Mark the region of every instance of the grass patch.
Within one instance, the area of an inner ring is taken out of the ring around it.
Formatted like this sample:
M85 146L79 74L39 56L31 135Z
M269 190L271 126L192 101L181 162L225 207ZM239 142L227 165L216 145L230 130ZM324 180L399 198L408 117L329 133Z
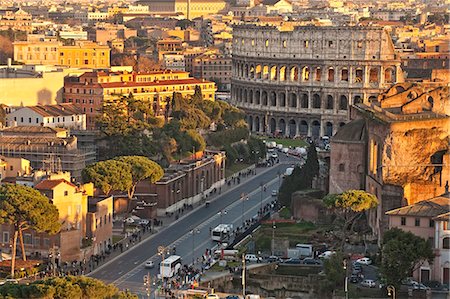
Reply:
M225 267L223 267L219 266L219 262L217 262L208 270L210 271L217 272L221 272L226 270ZM228 261L227 264L227 266L232 268L237 267L241 265L241 262Z
M291 219L292 214L291 213L290 209L286 207L284 207L280 210L279 215L280 217L284 219Z
M112 239L112 243L114 244L119 242L119 241L123 239L123 236L121 236L113 235Z
M238 172L243 170L243 169L247 168L253 164L237 163L235 163L231 165L226 167L225 173L226 177L229 177Z
M266 142L273 141L277 143L277 144L281 144L286 147L294 147L292 148L299 147L305 147L309 145L307 142L301 139L297 139L279 138L269 138L259 137L262 139L266 141Z

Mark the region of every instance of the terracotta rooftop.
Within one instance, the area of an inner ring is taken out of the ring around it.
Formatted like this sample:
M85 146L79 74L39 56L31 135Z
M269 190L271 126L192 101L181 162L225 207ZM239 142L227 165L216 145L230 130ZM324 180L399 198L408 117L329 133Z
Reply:
M55 128L43 126L18 126L14 127L6 128L0 131L0 136L2 132L7 133L9 134L7 135L11 135L11 133L17 133L22 135L24 133L56 133L60 132L67 131L67 129L61 128Z
M42 190L51 190L55 188L57 186L62 183L65 183L71 186L76 188L76 185L64 179L58 179L56 180L44 180L39 183L35 186L35 189Z
M63 116L78 115L83 114L82 111L73 104L69 103L63 103L65 104L48 105L44 105L30 106L22 108L20 109L26 109L26 108L30 109L44 117L50 117L48 116L54 117Z
M424 200L411 205L399 208L386 212L386 215L395 216L407 216L430 217L434 217L450 212L450 197L440 196L428 200Z
M100 83L101 88L112 88L137 87L145 86L147 87L158 86L171 85L175 85L198 84L204 84L213 83L210 81L205 81L194 78L188 78L190 79L168 80L162 80L154 82L116 82L104 83Z

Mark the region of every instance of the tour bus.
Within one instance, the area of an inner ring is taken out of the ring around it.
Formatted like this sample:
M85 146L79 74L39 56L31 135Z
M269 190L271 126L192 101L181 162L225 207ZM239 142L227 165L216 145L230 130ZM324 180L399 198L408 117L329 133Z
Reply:
M181 257L177 255L172 255L167 258L161 262L160 267L160 276L162 279L166 278L170 278L174 276L182 266L181 261L182 263Z
M217 227L212 230L211 235L213 241L222 242L228 242L231 236L233 228L233 225L231 224L219 224Z

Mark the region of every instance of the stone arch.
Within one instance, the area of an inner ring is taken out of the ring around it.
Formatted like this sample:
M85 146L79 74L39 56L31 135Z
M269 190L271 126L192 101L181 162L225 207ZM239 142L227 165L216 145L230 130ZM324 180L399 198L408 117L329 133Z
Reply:
M348 82L349 80L349 72L347 68L343 68L342 70L341 68L341 81L343 81Z
M251 66L250 64L249 77L250 79L254 79L255 77L255 68L253 64Z
M318 82L320 82L322 77L322 71L321 67L317 67L315 70L315 78L314 80Z
M302 95L301 102L301 108L309 108L309 98L307 93L305 93Z
M355 95L353 100L353 104L363 103L362 102L362 97L359 95Z
M286 107L286 96L285 92L280 92L278 96L279 96L278 101L279 106L282 107Z
M369 71L369 83L378 83L379 81L379 72L377 68L371 68Z
M239 100L237 101L242 102L243 102L243 89L241 88L239 88Z
M248 97L250 105L251 104L253 104L254 100L253 90L251 88L248 92Z
M302 81L309 81L310 71L309 67L308 66L304 66L302 69Z
M328 81L330 82L334 82L335 80L335 72L334 68L330 67L328 70Z
M275 92L273 90L270 94L270 100L269 98L270 104L270 106L276 106L277 104L277 97Z
M247 64L245 64L244 71L244 78L249 78L249 65Z
M255 93L255 103L258 105L262 104L261 103L261 98L260 100L261 94L259 90L256 90Z
M290 93L289 96L289 107L296 108L297 106L297 97L296 93Z
M330 122L326 122L325 131L325 136L332 137L333 135L333 124Z
M355 83L363 83L363 69L361 68L357 68L355 71Z
M291 66L290 73L290 81L294 82L298 81L298 68L297 66L293 66L292 68Z
M316 138L320 137L320 132L321 128L320 123L318 120L314 120L311 124L311 129L312 137L316 137Z
M370 104L371 103L377 101L377 96L371 95L373 96L369 96L368 100Z
M319 94L315 94L314 93L313 98L312 108L319 109L321 108L321 99Z
M297 135L297 125L294 119L291 119L289 122L288 127L289 125L289 137L293 138L294 137Z
M273 118L271 118L269 122L269 127L270 133L274 134L276 130L276 120Z
M278 80L277 67L278 66L272 66L270 70L270 79L271 81L275 81Z
M282 136L285 136L286 134L286 122L282 117L279 121L279 129L281 133Z
M263 68L262 76L264 80L268 80L269 78L269 67L268 65L264 65Z
M303 120L301 122L300 120L299 127L299 134L304 136L308 136L309 126L307 121Z
M269 105L268 104L268 96L266 91L262 91L261 97L262 101L262 105L265 106Z
M255 125L254 127L256 132L260 132L260 120L259 116L255 116L254 123L255 121Z
M280 73L279 75L280 81L286 81L287 79L287 73L286 66L281 66L279 71Z
M254 127L253 124L254 126L253 121L253 116L249 115L248 118L248 123L250 132L251 130L252 132Z
M248 98L247 89L244 89L244 96L243 97L244 103L247 103L248 102Z
M334 110L334 99L332 95L328 95L327 98L326 109L332 110L333 108Z
M262 72L262 68L261 65L257 64L259 65L256 65L255 69L255 73L256 79L261 79Z
M348 108L348 100L346 96L345 95L341 95L340 97L339 104L339 110L347 110Z
M391 67L389 67L385 69L384 74L384 81L387 83L394 83L395 81L395 70Z

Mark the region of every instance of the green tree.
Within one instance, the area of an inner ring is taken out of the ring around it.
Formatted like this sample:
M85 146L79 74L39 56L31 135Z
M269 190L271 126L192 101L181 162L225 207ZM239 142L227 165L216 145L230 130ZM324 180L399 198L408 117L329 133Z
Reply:
M0 223L12 225L14 229L13 246L11 270L11 276L14 277L14 272L16 255L17 239L20 235L23 259L26 260L26 254L23 242L23 230L32 229L38 232L44 232L50 234L55 234L60 230L59 213L56 207L51 203L49 199L33 188L20 185L6 184L0 187Z
M334 212L337 217L335 222L340 228L341 231L342 247L345 242L345 236L347 231L353 231L353 224L362 216L365 211L375 208L378 204L378 200L375 195L366 192L362 190L349 190L340 194L330 194L324 197L324 202L326 206Z
M309 147L307 153L307 158L306 162L304 166L305 172L308 173L308 178L311 183L309 184L311 184L314 177L318 175L319 175L319 165L317 153L315 144L313 142Z
M120 161L114 160L107 160L95 163L88 166L82 171L82 178L83 182L92 182L94 186L100 189L104 194L108 196L112 191L125 191L129 190L132 186L133 182L131 166L128 164Z
M382 254L381 273L386 280L388 284L393 284L396 288L400 287L402 280L410 276L410 274L421 266L426 261L431 264L434 258L433 250L431 244L424 239L409 232L406 232L396 227L385 232L382 244Z
M196 85L195 88L194 93L191 99L192 103L196 104L204 100L203 99L202 91L199 85Z
M326 280L325 281L327 290L331 291L343 286L345 279L346 273L344 267L344 257L341 252L337 252L337 253L330 256L330 258L324 260L324 272L326 276Z

